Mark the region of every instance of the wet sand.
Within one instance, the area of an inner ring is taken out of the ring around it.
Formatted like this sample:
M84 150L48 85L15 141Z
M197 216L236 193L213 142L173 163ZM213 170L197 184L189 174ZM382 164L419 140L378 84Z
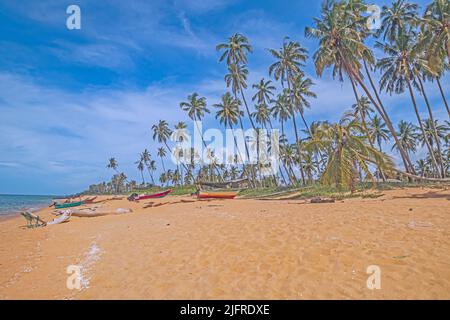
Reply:
M98 204L104 210L119 208L131 208L133 213L89 218L72 217L67 223L34 229L24 229L25 220L20 217L0 221L0 299L292 299L450 299L450 190L410 188L382 192L381 198L351 199L324 204L304 204L302 200L268 201L239 199L231 200L198 201L189 197L171 197L132 204L125 199ZM67 288L68 265L82 266L81 290ZM381 290L367 289L367 268L371 265L378 265L381 271ZM54 219L49 208L38 213L45 220ZM142 208L150 202L163 205Z

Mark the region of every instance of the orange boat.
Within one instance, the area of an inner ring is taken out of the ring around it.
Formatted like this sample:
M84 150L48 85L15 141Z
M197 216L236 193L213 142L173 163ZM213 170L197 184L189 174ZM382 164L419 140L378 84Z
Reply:
M226 192L204 192L200 191L197 197L200 199L233 199L237 196L238 192L232 192L234 191Z

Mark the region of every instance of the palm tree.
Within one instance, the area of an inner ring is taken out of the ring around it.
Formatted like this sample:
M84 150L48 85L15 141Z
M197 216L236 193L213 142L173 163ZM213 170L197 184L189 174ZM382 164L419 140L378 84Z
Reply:
M219 119L219 122L233 131L233 126L237 124L241 113L240 108L239 110L240 101L235 98L228 92L221 96L221 101L222 102L212 105L219 110L216 113L216 119ZM236 137L237 136L233 135L234 142L238 153L238 157L242 160L242 156L240 152L240 149L237 143Z
M397 0L392 3L392 7L383 6L381 16L381 28L378 30L377 35L383 34L383 40L387 41L394 42L400 34L404 32L408 27L417 23L417 13L418 5L416 4L410 3L404 0Z
M164 163L164 159L163 159L166 155L166 151L163 147L159 147L157 150L157 156L160 157L162 166L163 168L163 172L165 173L166 171Z
M290 39L286 37L284 40L282 48L277 51L273 49L269 49L270 54L274 57L277 61L269 67L269 74L274 77L277 81L280 80L283 87L286 82L290 90L294 79L297 75L304 73L301 69L304 65L303 64L307 58L307 50L301 46L298 42L292 41L286 41Z
M146 186L145 185L145 181L143 173L145 167L144 162L145 162L143 154L140 154L140 159L134 163L137 164L137 169L140 171L142 179L142 185Z
M108 164L107 163L107 168L112 169L116 172L118 173L117 168L118 168L118 164L115 158L113 156L111 159L110 157Z
M419 174L423 177L425 177L429 175L431 171L429 166L427 162L423 159L419 159L416 163L416 168Z
M250 121L253 129L255 129L255 126L251 117L251 113L247 104L243 90L247 88L246 82L248 74L248 70L245 65L233 63L228 66L228 71L229 73L225 75L225 80L227 87L231 87L231 89L234 95L235 99L237 99L237 95L239 92L243 101Z
M265 104L267 105L272 102L272 98L274 94L273 91L276 90L275 86L271 85L271 80L266 81L263 77L258 84L253 84L252 88L258 90L252 98L252 102L256 100L258 104Z
M383 170L388 170L393 168L392 160L388 156L367 144L365 139L364 130L357 119L345 123L329 125L323 125L315 138L305 143L305 149L318 148L326 152L331 150L326 167L321 178L322 183L330 185L334 184L340 187L347 186L354 190L357 177L357 166L366 174L366 178L370 179L375 182L374 177L369 168L369 164L379 164Z
M187 112L190 119L194 121L197 129L201 137L203 145L206 149L206 144L203 138L203 134L200 129L197 121L201 121L204 117L206 113L210 113L210 110L207 108L206 99L205 97L199 97L198 93L194 92L193 94L188 96L186 102L180 102L180 106L182 110Z
M267 105L263 102L262 103L255 105L255 111L250 115L255 118L256 123L260 124L263 128L267 130L267 125L268 123L270 127L272 127L270 119L271 112Z
M412 123L401 120L398 125L398 130L399 130L397 134L399 138L398 143L400 143L405 151L407 152L415 152L416 150L416 140L418 139L417 128L417 127L412 124ZM396 147L395 143L392 149L392 150Z
M167 139L171 136L172 132L169 127L168 123L164 120L159 120L158 124L152 126L153 134L153 140L157 140L159 143L163 143L166 147L169 152L171 152L171 148L169 147L167 143Z
M382 148L381 145L382 141L388 141L390 135L389 130L386 129L386 125L378 115L376 115L370 120L369 125L370 136L377 142L379 149L380 152L382 152Z
M427 6L422 21L423 44L427 46L428 57L430 58L430 65L433 66L442 67L442 64L445 63L445 55L447 55L448 62L450 62L450 30L449 26L450 12L450 4L448 0L433 0L432 3Z
M418 86L416 77L417 71L417 64L420 64L420 57L415 44L416 36L412 29L399 34L395 41L391 44L386 43L384 44L377 42L376 46L385 52L388 55L378 61L377 66L381 71L382 75L380 81L380 89L392 94L394 92L401 95L407 86L415 114L421 130L425 137L425 133L422 121L417 105L412 85ZM425 140L430 155L437 174L441 176L437 162L430 144Z
M305 30L305 37L319 39L319 49L314 53L313 57L317 75L322 76L324 70L329 67L332 67L333 78L337 76L340 81L343 81L344 73L348 76L353 86L355 82L359 84L377 111L382 117L395 141L398 142L393 125L384 109L377 94L377 103L364 83L361 72L361 61L365 63L366 70L369 75L366 62L370 62L374 60L372 51L363 43L364 37L361 32L361 28L356 27L362 22L355 20L355 15L345 2L340 2L326 1L322 7L321 18L314 18L316 28L307 27ZM402 149L401 144L397 143L407 172L415 172L406 152ZM373 89L374 87L373 82L369 76Z
M223 51L223 52L219 60L221 62L226 58L228 65L234 64L247 63L247 54L252 52L252 48L247 39L244 35L237 33L228 38L228 43L222 43L216 46L216 51Z
M304 78L303 75L299 74L294 79L292 87L292 97L295 108L299 113L304 124L307 130L309 131L309 127L304 117L304 111L305 107L310 109L310 103L307 98L317 98L317 95L309 89L314 85L312 80L308 78Z
M152 181L152 184L155 185L154 177L152 172L154 171L153 169L155 165L155 163L151 158L150 152L146 149L142 152L142 159L145 166L146 167L150 177Z

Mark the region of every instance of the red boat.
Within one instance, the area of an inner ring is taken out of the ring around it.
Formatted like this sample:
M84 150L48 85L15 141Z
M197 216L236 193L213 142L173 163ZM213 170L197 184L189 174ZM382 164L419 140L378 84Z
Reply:
M162 198L166 196L173 191L170 189L162 192L146 195L142 195L138 196L138 195L134 197L130 197L130 199L128 200L134 201L145 200L147 199Z
M95 197L89 198L85 200L84 199L84 203L88 204L92 204L97 197L96 195Z

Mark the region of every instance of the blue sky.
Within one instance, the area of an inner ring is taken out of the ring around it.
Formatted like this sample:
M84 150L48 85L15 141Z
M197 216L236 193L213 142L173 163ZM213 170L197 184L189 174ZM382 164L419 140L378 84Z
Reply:
M109 179L111 173L105 168L108 158L114 156L119 161L119 168L131 178L141 181L134 162L143 148L148 148L155 157L157 144L152 141L150 127L160 119L166 119L172 126L178 121L189 121L178 105L189 94L196 92L207 98L210 106L227 90L223 78L227 68L219 62L215 46L234 33L239 32L247 35L255 51L249 58L249 87L262 77L269 78L268 67L273 61L266 49L280 47L285 36L298 41L313 53L318 43L304 38L304 27L312 24L312 18L319 15L320 1L247 1L241 0L181 1L63 1L59 0L23 1L0 0L0 193L45 194L73 193L85 189L89 184ZM316 84L314 91L319 95L305 115L308 121L319 120L335 120L355 102L349 83L336 82L327 74L318 79L310 58L305 70ZM415 119L407 96L384 97L388 109L395 122ZM66 25L66 8L72 3L81 7L82 30L67 30ZM437 118L445 119L444 107L434 86L428 85L429 96ZM219 126L211 114L205 121L204 127ZM426 117L423 99L418 97L422 114ZM448 77L442 82L449 93ZM381 6L388 1L373 1ZM427 1L414 1L423 6ZM247 94L248 101L252 94L250 89Z

